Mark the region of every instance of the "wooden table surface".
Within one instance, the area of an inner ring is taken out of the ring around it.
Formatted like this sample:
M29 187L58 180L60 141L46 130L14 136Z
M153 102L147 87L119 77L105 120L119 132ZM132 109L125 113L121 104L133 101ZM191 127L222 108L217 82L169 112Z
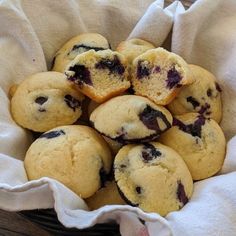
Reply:
M13 212L5 212L7 211L0 210L0 236L21 236L19 235L26 236L50 236L51 234L41 228L37 225L31 222L25 218L18 214ZM187 7L189 7L192 3L196 1L197 0L181 0L182 3ZM166 0L164 4L169 5L174 0Z
M50 234L41 228L37 225L31 222L20 215L16 213L12 212L5 212L7 211L0 210L0 236L48 236L52 235Z

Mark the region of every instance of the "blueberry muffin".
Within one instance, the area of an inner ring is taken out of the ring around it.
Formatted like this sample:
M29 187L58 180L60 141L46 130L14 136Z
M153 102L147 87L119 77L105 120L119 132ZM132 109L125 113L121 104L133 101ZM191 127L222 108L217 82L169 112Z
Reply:
M116 155L119 150L123 145L123 144L118 142L118 141L113 140L103 135L103 137L109 146L111 150L113 155ZM92 115L91 114L100 104L95 102L91 100L88 105L88 116Z
M190 173L186 165L178 153L172 149L157 142L152 142L138 145L130 144L125 146L120 150L115 158L114 165L115 179L121 195L127 203L133 206L136 206L147 212L156 212L163 216L167 215L169 212L178 210L184 206L187 203L191 196L193 191L193 181Z
M144 96L148 98L157 104L162 105L166 105L172 101L176 96L180 90L183 85L191 84L194 80L190 70L187 64L181 57L162 48L158 48L149 50L136 58L133 62L132 67L132 75L131 79L132 85L136 95Z
M14 119L20 126L38 132L44 132L55 127L62 125L66 125L74 123L80 116L82 112L81 109L81 103L84 97L83 95L74 88L71 85L66 79L64 74L57 72L42 72L30 76L19 85L13 95L11 102L11 112Z
M207 178L217 173L222 167L225 156L226 143L224 135L219 125L212 119L207 119L203 116L196 113L186 113L186 114L177 116L173 118L173 125L168 131L161 135L159 141L164 144L171 147L179 153L184 160L188 167L194 180L199 180Z
M110 46L106 38L105 39L102 35L95 33L86 33L78 35L72 38L65 44L63 46L56 54L53 60L52 67L52 71L64 72L67 65L78 55L92 49L96 51L104 50L110 48Z
M130 87L130 83L128 79L127 61L124 56L116 52L109 50L97 51L91 50L77 56L68 66L65 72L69 81L75 85L79 90L90 98L98 103L102 103L110 98L122 93Z
M57 180L62 183L82 198L87 198L93 195L98 189L104 185L104 180L106 179L106 175L110 172L112 161L110 150L102 137L91 128L86 126L70 125L72 126L62 126L51 130L43 134L32 144L28 150L24 161L25 167L29 180L34 180L43 177L49 177Z
M91 124L93 125L95 129L105 136L121 143L146 142L146 141L156 139L163 132L164 132L171 127L172 117L169 111L165 108L161 106L155 104L146 98L144 97L132 95L124 95L113 98L96 108L92 113L90 117Z
M150 49L154 49L155 47L154 45L144 40L136 38L135 38L124 41L122 41L118 46L116 50L125 56L129 64L132 64L133 60L138 56Z
M90 100L87 107L87 113L89 117L95 109L100 105L102 104L100 103L98 103L92 100ZM131 95L127 92L129 91L125 91L125 92L119 95L119 96L126 95Z
M221 94L221 89L219 85L216 81L215 76L211 73L203 68L195 65L189 65L189 69L190 68L195 79L195 82L190 85L183 87L181 91L176 97L168 106L169 110L175 115L179 115L190 112L198 112L208 118L213 118L218 124L221 120L222 115Z
M107 181L105 184L105 186L97 191L94 195L89 198L86 199L86 202L90 210L95 210L103 206L108 205L122 205L126 204L125 202L120 195L117 188L115 181Z

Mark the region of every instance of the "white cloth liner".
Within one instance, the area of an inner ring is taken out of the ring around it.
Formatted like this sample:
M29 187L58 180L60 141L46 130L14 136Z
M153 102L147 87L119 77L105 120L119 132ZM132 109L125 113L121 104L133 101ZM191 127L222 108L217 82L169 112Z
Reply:
M175 235L180 236L184 235L199 236L212 235L231 236L236 235L236 137L232 138L236 133L236 30L236 0L199 0L186 11L180 2L176 2L163 10L164 1L160 0L155 1L149 0L129 0L125 1L105 0L75 0L71 1L61 0L56 1L0 0L0 7L0 123L0 208L5 210L14 211L34 209L55 208L59 219L66 227L86 228L97 223L108 222L113 219L119 223L121 234L126 236L137 235L156 235L160 236ZM200 65L211 71L216 75L223 90L223 100L224 110L222 124L228 142L226 159L220 175L194 183L194 193L189 203L180 211L171 213L164 218L154 213L148 214L137 208L129 206L106 206L91 212L86 211L87 207L83 200L57 181L47 178L28 182L22 161L26 150L32 141L30 134L15 124L10 115L9 106L8 91L10 86L23 80L26 76L36 72L45 71L49 68L54 54L69 38L83 32L98 32L108 38L114 48L121 40L134 37L140 37L160 46L165 42L172 28L173 30L172 38L170 46L172 50L185 58L187 62ZM139 218L145 220L145 226L140 222Z

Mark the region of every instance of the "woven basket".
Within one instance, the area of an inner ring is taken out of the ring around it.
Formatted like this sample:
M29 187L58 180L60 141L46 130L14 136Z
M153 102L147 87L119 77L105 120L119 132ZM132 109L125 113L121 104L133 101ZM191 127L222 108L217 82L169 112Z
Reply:
M45 210L38 210L22 211L18 214L37 224L47 231L54 235L63 236L75 236L73 235L79 236L77 235L84 236L98 236L107 235L118 236L120 235L119 231L119 227L120 226L115 223L98 224L92 227L85 229L81 230L74 228L67 228L62 225L58 220L56 212L52 209L49 209Z
M98 236L107 235L118 236L120 235L119 230L119 225L114 222L110 223L100 224L96 224L95 226L85 229L81 230L74 228L67 228L62 225L59 221L57 217L57 215L54 209L49 209L45 210L39 210L21 211L19 214L31 221L37 224L47 231L54 235L62 236L71 236L75 235L86 236ZM187 8L191 6L191 4L195 2L197 0L181 0L182 4ZM166 6L175 1L176 0L165 0L165 6Z

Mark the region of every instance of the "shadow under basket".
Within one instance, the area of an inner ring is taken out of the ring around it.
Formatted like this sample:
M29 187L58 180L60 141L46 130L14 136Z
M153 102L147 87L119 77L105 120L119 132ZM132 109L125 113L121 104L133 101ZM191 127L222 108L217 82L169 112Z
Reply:
M119 226L115 223L96 224L95 226L85 229L81 230L74 228L67 228L62 225L59 221L57 217L57 215L54 209L47 209L45 210L36 210L22 211L17 214L21 214L20 215L37 224L44 229L53 235L64 236L72 236L76 235L85 236L100 236L105 235L120 236L119 230Z

